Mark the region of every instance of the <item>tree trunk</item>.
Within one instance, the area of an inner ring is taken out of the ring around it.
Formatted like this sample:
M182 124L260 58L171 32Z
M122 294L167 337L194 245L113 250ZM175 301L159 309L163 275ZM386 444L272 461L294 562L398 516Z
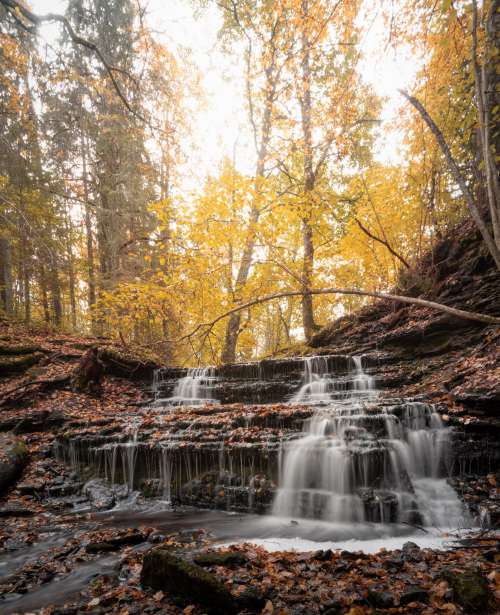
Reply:
M40 288L42 301L42 305L44 314L44 319L46 323L50 323L50 317L48 297L47 288L47 283L45 267L42 260L40 259L39 275L40 279Z
M77 317L76 294L75 288L76 286L76 280L74 268L74 259L71 247L71 244L69 244L68 249L68 279L69 287L70 303L71 319L72 329L75 331L77 327Z
M304 252L303 259L303 270L302 274L303 290L308 294L303 295L301 300L302 308L302 316L305 341L309 341L317 328L314 318L312 295L307 292L311 290L312 277L314 261L314 253L313 234L312 227L309 219L303 219L302 223L303 243L303 248Z
M272 116L276 87L276 77L273 56L270 66L266 69L265 104L261 126L261 140L257 159L254 188L257 195L259 193L265 170L265 165L267 157L272 125ZM235 284L235 302L241 301L241 294L247 282L252 263L255 244L256 228L260 214L259 204L254 199L251 210L246 240ZM235 361L237 343L240 332L241 315L239 311L231 315L227 323L224 342L221 357L222 362L231 363Z
M49 274L51 297L53 322L56 326L60 326L62 322L62 307L61 292L58 272L56 258L55 254L52 251Z
M25 222L21 218L20 223L21 234L20 239L20 250L19 255L20 259L19 266L19 271L21 275L22 285L22 299L24 307L24 320L27 325L31 322L31 300L30 277L30 269L29 264L30 260L27 228Z
M311 119L311 80L310 57L310 43L308 35L306 22L309 18L308 7L308 0L302 0L302 21L301 44L302 60L301 64L302 74L302 90L299 96L300 102L304 147L303 173L304 177L304 208L305 214L302 220L303 254L302 275L302 283L303 289L307 294L302 295L302 315L304 336L306 341L310 340L316 329L314 318L312 295L307 292L311 289L314 264L314 254L313 231L311 220L312 216L312 193L315 187L315 176L313 168L313 153Z
M91 319L91 331L95 332L95 317L93 311L96 301L96 291L95 274L94 255L93 238L91 214L89 199L89 192L87 170L87 146L83 132L81 130L81 146L82 168L82 178L84 194L84 202L86 239L87 265L88 305Z
M0 305L7 317L8 316L12 316L13 312L12 274L11 250L10 241L5 237L0 237Z
M472 25L472 63L474 75L475 97L478 116L478 131L481 154L482 167L481 172L484 176L487 191L487 195L494 240L497 248L500 252L500 188L498 178L498 173L491 141L491 118L493 110L490 106L491 98L488 93L491 86L490 79L490 73L486 65L497 64L498 56L489 57L493 49L498 53L495 40L489 40L491 35L495 36L496 32L495 21L492 17L498 8L498 2L492 2L491 12L488 17L488 26L484 40L483 62L480 67L478 55L478 14L477 1L473 0Z

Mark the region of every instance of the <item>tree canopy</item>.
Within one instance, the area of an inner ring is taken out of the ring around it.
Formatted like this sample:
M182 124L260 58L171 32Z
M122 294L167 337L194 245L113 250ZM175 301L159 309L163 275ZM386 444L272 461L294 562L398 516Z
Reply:
M187 47L157 31L144 3L130 0L70 0L61 3L61 13L42 14L20 0L0 0L0 314L67 330L120 337L123 342L155 346L176 362L188 364L249 359L311 337L322 323L361 307L372 296L405 290L405 279L425 289L425 281L407 273L460 220L471 215L490 255L500 269L500 194L498 168L500 157L498 42L500 23L500 1L431 2L427 0L371 3L360 0L280 0L273 2L226 0L185 3L195 21L210 12L218 27L217 57L231 58L240 71L241 133L248 143L245 165L229 149L200 180L197 174L197 133L207 99L201 67ZM377 91L368 59L390 53L411 56L416 74L387 114L387 102ZM40 34L45 23L56 24L50 44ZM333 294L320 290L341 288L366 292ZM384 152L384 143L396 138L392 153ZM189 336L206 322L203 336ZM375 22L381 35L372 37Z

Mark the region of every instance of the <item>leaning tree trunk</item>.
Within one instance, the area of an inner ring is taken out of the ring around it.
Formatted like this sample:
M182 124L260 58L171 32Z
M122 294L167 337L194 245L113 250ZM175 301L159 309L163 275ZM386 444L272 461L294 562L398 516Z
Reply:
M495 240L490 231L486 222L483 217L478 205L472 194L460 169L451 152L451 150L441 131L420 101L403 90L399 90L402 95L408 100L419 113L434 135L439 146L447 162L449 170L453 178L459 187L465 200L472 218L481 234L484 241L499 270L500 270L500 250L497 246Z

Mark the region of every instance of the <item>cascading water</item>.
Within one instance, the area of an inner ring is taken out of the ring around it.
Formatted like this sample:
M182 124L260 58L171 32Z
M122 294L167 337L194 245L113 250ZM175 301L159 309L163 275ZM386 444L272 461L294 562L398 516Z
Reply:
M178 380L171 397L165 398L159 397L158 393L161 389L159 380L155 381L153 386L155 394L155 399L153 406L157 407L162 406L168 406L214 404L218 404L219 400L212 398L212 393L214 385L218 379L215 375L215 368L211 367L200 367L196 368L189 368L186 375Z
M345 523L380 522L403 523L441 527L460 527L464 513L456 493L445 481L449 432L431 405L417 402L389 403L378 400L373 379L363 371L361 358L355 357L349 374L345 377L331 378L320 356L306 360L303 387L290 401L322 405L308 422L305 436L286 442L278 489L273 506L273 513L278 516L320 519L326 521Z
M368 398L375 395L373 378L362 370L361 357L353 357L352 371L345 377L333 377L329 371L328 356L313 356L304 358L303 383L299 391L291 397L290 402L293 403L311 405L331 403L334 399L341 400L349 393L355 392L359 398Z

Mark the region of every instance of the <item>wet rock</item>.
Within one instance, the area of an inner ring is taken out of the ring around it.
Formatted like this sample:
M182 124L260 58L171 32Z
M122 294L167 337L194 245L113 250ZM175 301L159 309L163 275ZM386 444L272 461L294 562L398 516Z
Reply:
M453 592L453 601L463 607L466 612L487 613L490 596L490 591L487 580L480 572L472 570L466 571L462 573L449 570L445 570L442 574L442 578L447 581Z
M93 507L98 510L106 510L113 507L115 504L116 500L114 491L100 479L92 479L85 484L83 488L83 492L89 499Z
M404 543L402 549L402 559L405 561L416 562L422 559L422 555L420 547L414 542L409 541Z
M8 538L4 543L4 548L8 551L15 551L23 548L27 546L27 543L21 540L13 538Z
M82 482L67 482L62 484L57 484L51 485L47 487L47 491L48 495L52 497L56 497L72 495L79 493L82 487Z
M331 549L326 549L328 550L318 550L318 551L314 553L314 559L325 562L326 561L330 561L332 557L333 553Z
M238 608L232 595L216 577L197 565L180 558L164 548L155 548L144 555L141 577L141 583L154 589L166 591L191 601L197 602L205 606L210 613L238 613Z
M140 483L139 488L144 497L149 498L156 497L162 494L163 486L163 482L159 479L143 479Z
M148 537L148 542L155 544L160 543L164 541L166 537L164 533L158 532L152 532Z
M199 555L194 558L195 563L200 566L210 566L215 565L228 567L245 565L249 560L245 554L238 552L233 552L212 552Z
M392 594L388 592L379 591L369 588L367 597L370 604L375 607L384 609L388 608L392 608L394 605L394 598Z
M400 601L400 605L404 606L412 602L419 602L423 603L427 602L429 598L429 594L426 590L419 587L408 587L401 596Z

